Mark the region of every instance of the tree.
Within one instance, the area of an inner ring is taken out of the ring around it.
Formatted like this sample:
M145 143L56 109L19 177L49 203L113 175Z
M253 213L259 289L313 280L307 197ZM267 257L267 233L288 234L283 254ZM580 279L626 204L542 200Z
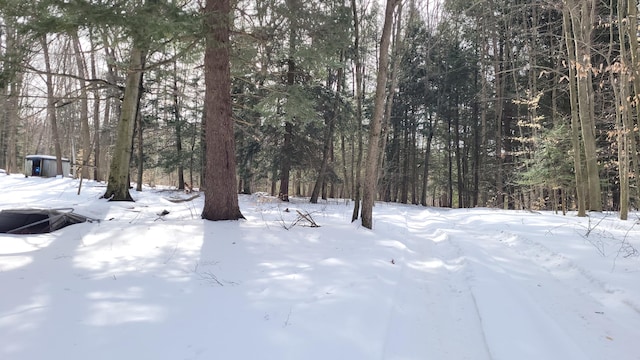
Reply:
M125 29L130 33L131 39L130 58L126 78L125 90L117 132L117 139L111 164L107 189L103 196L113 201L133 201L129 191L130 182L129 177L129 167L132 155L132 144L142 92L142 80L146 65L147 54L164 41L176 41L176 36L193 36L195 30L188 21L193 19L189 13L185 13L173 4L164 2L160 0L146 0L142 6L136 9L135 14L131 20L139 22L133 24L129 23ZM138 130L142 132L141 125Z
M2 68L0 74L0 90L6 99L3 105L3 111L2 120L3 124L2 135L3 141L1 142L6 155L4 161L7 173L11 173L18 170L17 155L18 140L20 91L21 93L23 84L23 73L19 68L24 56L23 52L24 40L17 28L15 20L10 17L6 19L5 33L6 49L2 57Z
M579 1L575 0L565 0L564 6L565 22L565 36L569 39L573 39L572 51L569 51L570 66L575 67L578 112L583 146L585 155L588 208L595 211L602 211L602 203L596 144L593 94L592 75L593 69L591 61L592 54L593 30L595 22L596 6L596 0Z
M358 9L356 5L356 0L351 0L351 5L353 17L354 35L354 52L355 74L356 118L358 143L356 173L353 181L354 187L353 191L354 203L354 209L352 215L352 222L358 219L360 213L361 191L361 168L363 154L362 125L362 108L363 96L362 92L363 86L363 63L361 57L360 40L360 22L358 14Z
M231 82L229 56L229 34L232 14L229 0L207 0L205 7L205 87L205 115L206 119L205 128L206 154L205 181L205 201L202 217L208 220L235 220L244 218L239 209L237 192L235 148L231 103Z
M138 113L142 76L144 69L144 60L146 56L146 51L142 49L138 43L134 40L134 44L131 50L129 67L127 71L126 84L120 118L118 125L116 143L110 169L108 180L107 189L103 197L113 201L133 201L129 189L130 185L129 174L129 167L132 151L132 144L135 124Z
M46 34L43 34L41 38L41 43L45 65L46 75L47 101L47 114L51 127L56 159L56 175L63 175L62 158L62 153L58 128L55 105L54 91L49 50L49 46Z
M637 29L638 25L638 9L635 1L627 1L627 7L628 19L625 29L629 40L630 68L633 88L635 115L635 125L633 119L634 117L632 113L627 118L629 122L627 126L630 129L637 128L640 123L640 108L637 104L640 99L640 66L638 37L633 35L633 29ZM638 136L638 131L628 131L627 136L632 165L630 171L633 175L634 185L629 197L634 197L636 201L640 200L640 184L639 180L640 174L640 152L638 146L640 143Z
M80 99L81 105L80 112L81 136L82 158L80 159L82 168L81 169L81 174L82 178L89 178L89 160L91 153L91 144L89 123L88 94L86 80L85 80L87 71L82 51L77 29L72 29L70 33L73 43L78 74L80 91Z
M338 108L341 106L339 97L341 92L341 85L343 82L343 72L340 68L337 75L336 88L336 94L330 94L323 96L324 92L320 91L320 97L330 98L325 100L326 104L323 104L325 121L325 125L324 144L322 154L322 160L318 174L310 199L310 203L317 203L321 188L325 187L328 176L329 166L329 162L332 151L332 147L335 127L335 124L342 111ZM326 195L322 197L326 199Z
M554 204L553 209L556 210L559 202L556 192L560 190L563 208L563 212L566 211L566 201L565 197L566 189L571 186L573 180L571 173L572 159L567 157L572 145L570 140L571 134L568 128L563 125L559 125L549 130L545 130L532 140L536 142L536 152L533 153L533 157L525 162L525 170L520 173L520 183L524 185L535 186L542 185L549 188L553 193Z
M378 169L380 149L380 139L385 108L386 86L389 63L389 48L391 37L391 33L394 11L400 0L387 0L386 4L384 20L380 43L379 66L376 81L376 89L374 105L374 113L370 123L369 138L367 157L365 163L365 176L363 184L363 194L361 216L361 222L364 227L372 229L373 224L372 213L375 200L378 175Z

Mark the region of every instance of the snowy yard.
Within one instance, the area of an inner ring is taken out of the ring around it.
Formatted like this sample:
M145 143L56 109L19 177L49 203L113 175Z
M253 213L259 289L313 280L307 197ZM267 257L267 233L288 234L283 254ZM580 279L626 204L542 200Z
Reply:
M350 222L352 203L337 199L314 206L299 198L286 205L261 196L240 196L240 207L247 220L217 223L200 220L203 198L174 202L189 196L178 192L147 189L141 193L132 192L136 203L110 203L99 198L106 188L96 182L84 182L81 196L77 195L78 180L29 178L2 174L0 178L0 210L31 207L66 208L100 221L69 226L53 233L36 235L0 235L0 360L95 360L274 359L283 360L392 359L617 360L640 359L640 241L639 214L632 214L629 221L619 221L615 214L591 214L590 218L521 211L503 211L483 208L454 210L381 203L374 208L374 230L368 230ZM304 221L292 226L299 213L309 214L321 227L308 227Z

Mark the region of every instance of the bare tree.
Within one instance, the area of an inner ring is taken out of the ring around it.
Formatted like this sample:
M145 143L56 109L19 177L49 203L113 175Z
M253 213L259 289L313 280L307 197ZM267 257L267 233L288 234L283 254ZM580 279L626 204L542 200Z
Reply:
M370 124L368 150L365 165L365 176L363 184L363 194L361 214L361 222L364 227L371 229L373 224L372 213L375 200L378 175L378 158L380 155L380 139L385 108L386 88L387 77L389 69L389 49L394 11L400 0L387 0L386 4L383 28L380 43L379 66L376 81L376 91L374 103L374 113Z
M362 97L363 81L363 65L361 57L360 40L360 21L358 15L358 9L356 5L356 0L351 0L351 4L354 24L354 48L355 78L356 113L357 131L356 136L358 137L357 160L353 182L354 209L352 215L352 222L358 219L360 212L361 190L361 168L363 153L362 126L362 121L363 101ZM341 148L344 148L344 140ZM345 169L345 179L347 173Z
M565 0L563 9L565 37L573 40L572 49L568 48L570 62L575 69L576 90L577 94L578 116L580 120L580 126L586 166L586 184L588 204L588 209L596 211L602 211L601 189L597 159L595 132L595 123L593 97L591 54L593 31L595 24L596 0L579 1L575 0Z
M88 95L86 78L87 68L84 58L77 29L73 29L70 33L73 43L78 76L78 82L80 89L80 112L81 138L82 158L80 159L82 168L81 169L81 174L82 178L89 178L89 160L91 153L91 143L89 123Z
M46 74L45 75L47 94L47 117L50 123L56 159L56 175L63 175L61 143L58 128L58 124L56 115L54 91L50 57L48 40L46 35L41 35L41 42L44 60Z

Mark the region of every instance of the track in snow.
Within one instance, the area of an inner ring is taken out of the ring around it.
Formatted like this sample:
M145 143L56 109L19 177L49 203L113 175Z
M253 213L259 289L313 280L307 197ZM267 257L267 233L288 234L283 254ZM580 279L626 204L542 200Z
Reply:
M630 354L620 344L630 344L638 340L638 330L620 324L621 315L613 310L618 306L633 308L630 301L611 299L612 291L591 276L588 270L579 268L560 255L553 252L536 242L505 231L492 234L477 228L470 220L462 218L455 224L438 220L440 211L426 210L417 218L406 219L406 223L398 226L409 230L396 235L406 247L406 256L399 265L403 266L397 289L405 289L394 297L384 350L384 359L410 359L413 353L432 353L434 358L477 359L512 359L514 354L519 354L519 359L640 359L640 355ZM424 308L406 308L404 299L425 297ZM417 334L406 334L401 331L409 323L425 330ZM395 229L390 227L384 230L392 237Z

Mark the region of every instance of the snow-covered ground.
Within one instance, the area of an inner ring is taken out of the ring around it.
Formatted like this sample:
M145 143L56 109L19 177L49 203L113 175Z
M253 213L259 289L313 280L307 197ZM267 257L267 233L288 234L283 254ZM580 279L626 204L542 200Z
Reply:
M99 198L105 189L104 184L84 182L81 195L77 195L78 180L29 178L4 174L0 176L0 209L32 207L74 208L77 213L101 220L67 227L53 233L37 235L0 235L0 360L76 360L290 359L294 360L335 359L503 359L507 360L640 359L640 257L640 226L637 213L628 221L619 221L614 214L591 214L590 218L521 211L482 209L455 210L382 203L374 208L374 231L350 222L352 203L341 199L313 205L299 198L286 205L265 196L240 196L241 209L247 220L228 222L201 221L202 196L185 202L189 195L167 190L147 189L134 195L136 203L108 202ZM309 227L305 220L295 223L299 213L309 214L320 227Z

